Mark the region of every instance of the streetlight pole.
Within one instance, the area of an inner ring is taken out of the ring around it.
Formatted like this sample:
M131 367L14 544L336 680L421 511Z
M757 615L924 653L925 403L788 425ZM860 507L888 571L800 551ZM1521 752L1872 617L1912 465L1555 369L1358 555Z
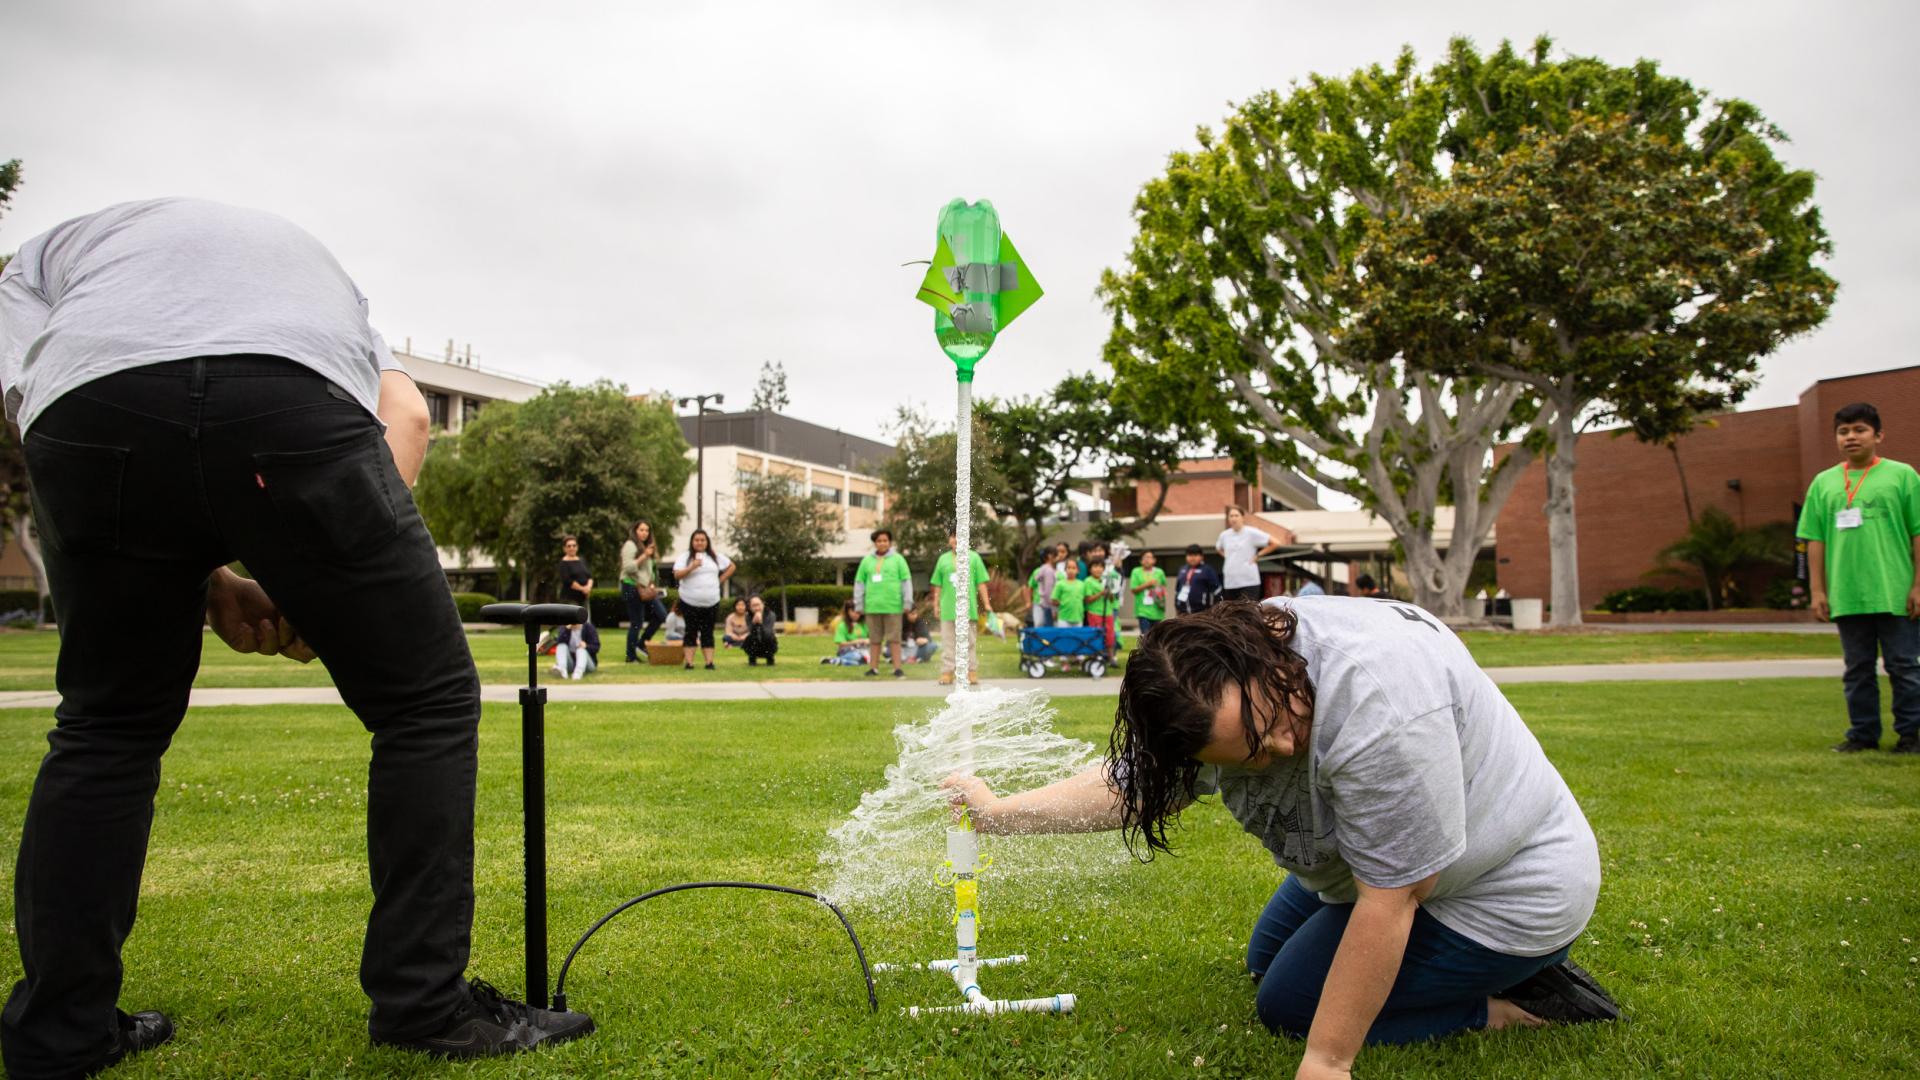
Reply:
M724 404L724 393L715 393L677 398L677 406L684 408L693 403L696 408L697 477L696 482L696 529L703 529L704 493L704 417L709 400L718 405Z

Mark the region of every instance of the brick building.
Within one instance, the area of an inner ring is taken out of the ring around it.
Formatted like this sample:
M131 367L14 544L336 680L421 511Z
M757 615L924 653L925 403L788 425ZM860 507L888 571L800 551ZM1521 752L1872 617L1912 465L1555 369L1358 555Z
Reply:
M1812 477L1839 460L1832 436L1832 414L1842 405L1863 400L1879 408L1885 429L1884 455L1903 461L1920 462L1920 366L1817 381L1801 395L1796 405L1723 414L1678 440L1676 457L1664 447L1643 444L1623 429L1592 431L1579 437L1575 481L1582 605L1589 608L1614 590L1645 584L1660 550L1683 535L1688 525L1679 477L1683 469L1696 513L1717 506L1747 527L1792 519ZM1544 462L1536 461L1524 473L1496 523L1498 584L1512 596L1546 598L1550 591Z

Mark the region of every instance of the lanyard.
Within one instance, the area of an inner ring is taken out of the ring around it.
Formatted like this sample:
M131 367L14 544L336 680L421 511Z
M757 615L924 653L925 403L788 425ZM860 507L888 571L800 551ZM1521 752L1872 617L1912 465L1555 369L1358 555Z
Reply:
M1876 456L1872 462L1863 470L1858 484L1853 482L1849 479L1849 470L1847 465L1843 463L1843 488L1846 500L1846 506L1850 508L1856 495L1864 485L1864 481L1881 460Z

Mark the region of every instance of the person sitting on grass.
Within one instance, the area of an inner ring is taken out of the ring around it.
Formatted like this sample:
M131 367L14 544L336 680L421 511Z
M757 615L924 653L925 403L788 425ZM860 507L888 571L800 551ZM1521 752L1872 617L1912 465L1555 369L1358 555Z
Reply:
M904 660L908 663L925 663L930 661L940 652L941 644L933 638L933 633L927 624L931 609L929 605L923 605L912 615L903 636Z
M1619 1007L1567 954L1593 913L1602 871L1594 835L1576 800L1518 713L1450 629L1412 605L1340 596L1221 606L1162 624L1136 649L1123 677L1108 758L1068 780L1002 798L973 776L951 775L942 784L981 832L1001 834L1123 830L1131 847L1165 853L1180 812L1200 797L1218 793L1226 809L1289 873L1255 923L1246 955L1259 1017L1271 1030L1307 1041L1298 1077L1347 1077L1363 1044L1413 1043L1470 1030L1614 1019Z
M747 629L742 646L748 657L748 666L755 666L757 661L764 660L768 666L774 666L779 644L777 638L777 621L768 610L762 597L755 595L747 600Z
M745 645L749 627L748 608L747 597L738 597L733 601L732 609L725 618L722 639L724 648L739 648Z
M862 666L868 663L869 642L866 629L852 600L844 602L840 617L836 620L834 632L835 655L822 658L821 663L845 666Z
M563 677L578 680L597 669L597 656L601 646L599 635L591 621L564 627L558 632L554 653L555 658L554 671Z

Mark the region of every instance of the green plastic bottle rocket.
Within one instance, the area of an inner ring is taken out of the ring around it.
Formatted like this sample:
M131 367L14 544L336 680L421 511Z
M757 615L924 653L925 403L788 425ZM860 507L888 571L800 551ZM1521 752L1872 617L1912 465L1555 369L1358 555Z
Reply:
M936 250L915 298L934 308L936 338L957 369L958 382L972 382L975 367L1013 320L1042 295L1042 290L1001 227L996 209L986 199L971 204L955 198L942 209L939 220Z

